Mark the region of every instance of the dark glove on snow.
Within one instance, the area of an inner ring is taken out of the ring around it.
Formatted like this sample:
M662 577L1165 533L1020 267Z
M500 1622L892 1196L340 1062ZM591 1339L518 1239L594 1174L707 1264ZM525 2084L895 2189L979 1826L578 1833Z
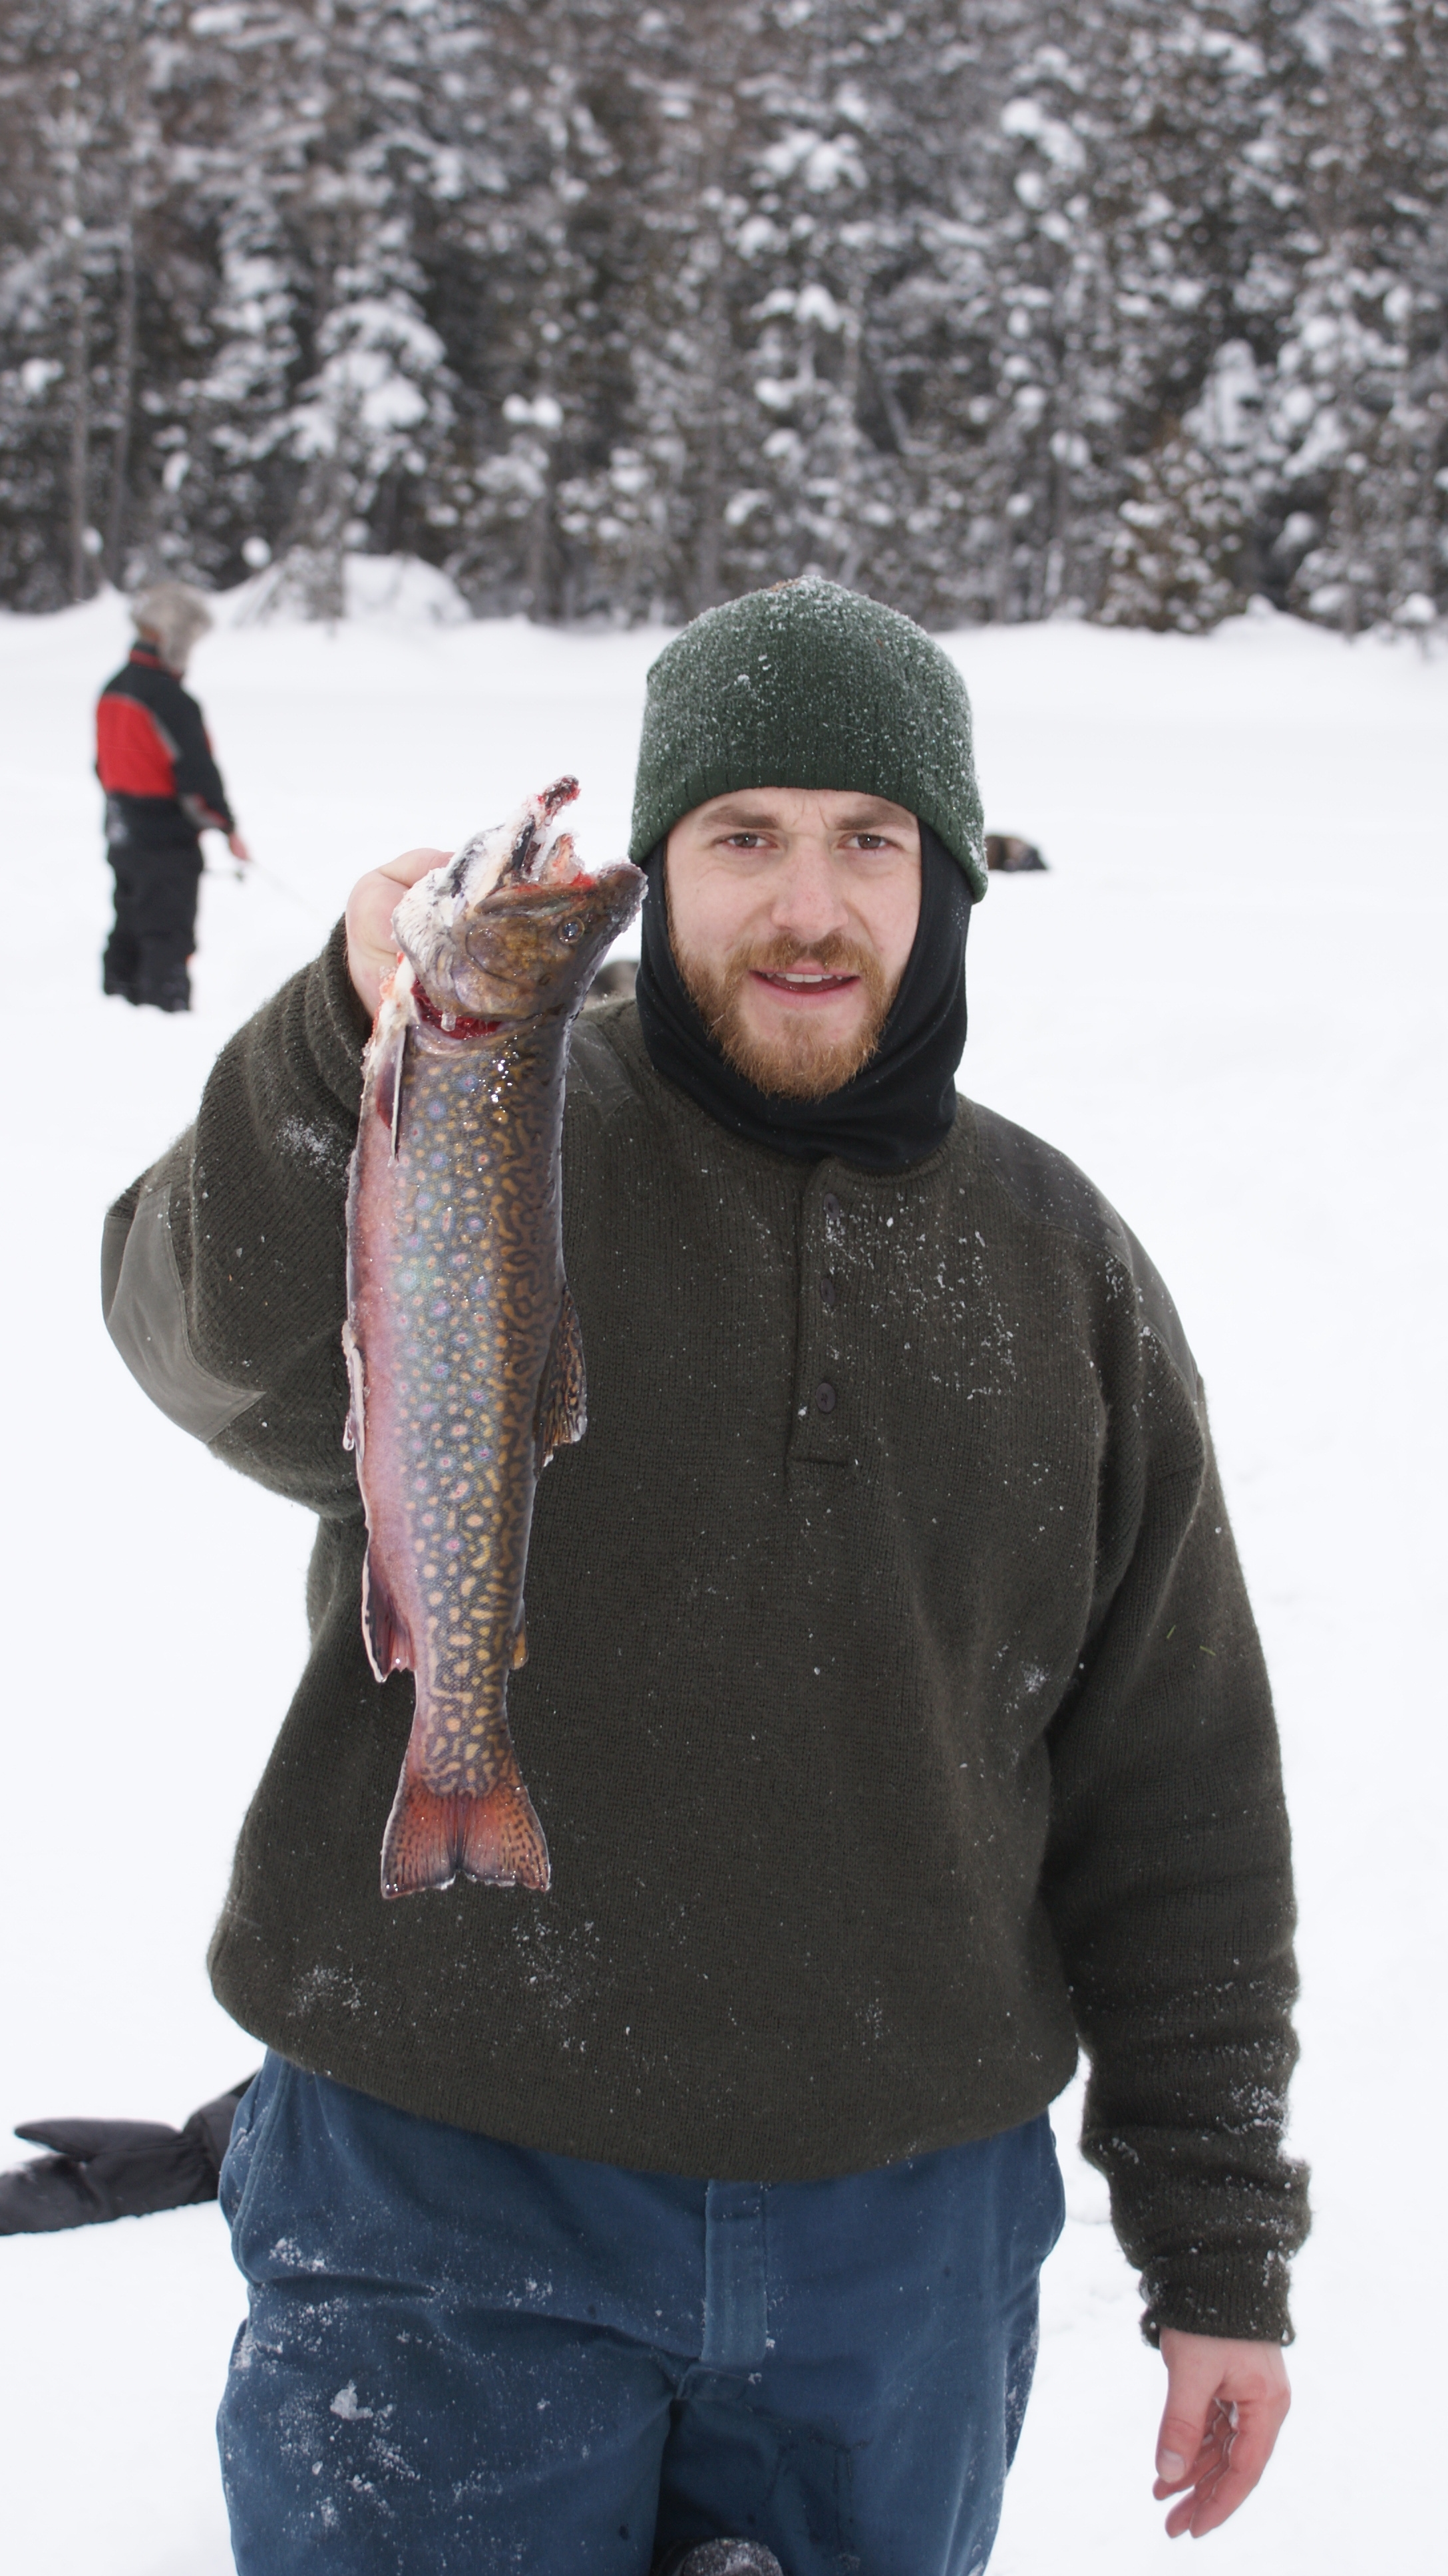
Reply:
M0 2173L0 2235L56 2231L213 2200L237 2105L253 2078L247 2080L194 2112L180 2130L158 2123L77 2118L35 2121L19 2126L14 2134L53 2152Z

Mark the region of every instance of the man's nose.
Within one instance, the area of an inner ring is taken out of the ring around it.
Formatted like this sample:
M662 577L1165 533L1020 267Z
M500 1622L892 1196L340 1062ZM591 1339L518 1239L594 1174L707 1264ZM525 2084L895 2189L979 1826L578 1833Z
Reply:
M772 917L776 928L806 943L821 940L845 926L847 916L830 855L825 846L805 844L792 848L782 861L773 892Z

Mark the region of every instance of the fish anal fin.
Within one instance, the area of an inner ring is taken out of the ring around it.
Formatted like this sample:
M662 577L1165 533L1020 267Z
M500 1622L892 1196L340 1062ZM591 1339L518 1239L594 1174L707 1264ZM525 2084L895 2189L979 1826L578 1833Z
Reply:
M546 1464L555 1450L583 1439L587 1426L586 1381L580 1319L569 1289L565 1281L540 1397L537 1434L540 1465Z
M514 1772L504 1775L484 1798L459 1800L463 1822L462 1865L468 1877L486 1884L519 1885L541 1893L549 1889L551 1872L546 1842L522 1779Z
M521 1620L514 1640L511 1657L511 1669L517 1671L526 1665L528 1658L528 1649L525 1623Z
M362 1606L363 1636L372 1670L379 1681L385 1681L393 1671L412 1669L412 1646L407 1624L396 1608L384 1575L379 1571L369 1546L363 1564Z
M513 1768L482 1798L432 1793L406 1760L384 1837L381 1876L383 1897L390 1899L449 1886L460 1871L480 1884L520 1885L542 1893L548 1889L551 1873L546 1843L525 1787Z

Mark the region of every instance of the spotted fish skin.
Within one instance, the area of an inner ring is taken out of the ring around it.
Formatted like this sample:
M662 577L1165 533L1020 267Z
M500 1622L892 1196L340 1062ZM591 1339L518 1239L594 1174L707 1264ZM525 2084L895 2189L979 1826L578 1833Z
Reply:
M543 1889L550 1879L546 1844L520 1775L505 1713L508 1674L524 1659L524 1575L537 1479L553 1450L584 1435L586 1412L581 1334L564 1274L561 1228L561 1127L569 1030L600 958L640 902L644 879L631 866L562 881L556 844L550 882L494 880L477 904L463 904L438 870L439 900L453 905L455 939L430 918L429 991L406 960L380 1013L366 1062L362 1112L349 1192L347 1356L353 1396L349 1426L368 1523L362 1628L375 1673L414 1672L416 1709L383 1851L383 1895L395 1897L465 1876ZM400 936L418 924L417 889L397 915Z

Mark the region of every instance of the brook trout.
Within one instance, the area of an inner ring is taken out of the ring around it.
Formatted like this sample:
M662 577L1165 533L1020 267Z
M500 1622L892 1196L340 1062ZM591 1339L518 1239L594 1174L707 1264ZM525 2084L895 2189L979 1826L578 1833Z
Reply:
M388 1899L467 1877L546 1890L551 1875L546 1844L518 1768L506 1717L507 1674L525 1661L524 1574L537 1478L556 1448L582 1438L586 1425L583 1348L562 1262L560 1153L568 1033L604 951L638 908L645 878L627 863L585 876L556 817L578 788L565 777L411 888L392 917L401 957L365 1054L363 1104L348 1196L348 1444L354 1448L367 1525L362 1614L366 1650L378 1679L406 1669L416 1676L415 1716L382 1851L382 1892Z

